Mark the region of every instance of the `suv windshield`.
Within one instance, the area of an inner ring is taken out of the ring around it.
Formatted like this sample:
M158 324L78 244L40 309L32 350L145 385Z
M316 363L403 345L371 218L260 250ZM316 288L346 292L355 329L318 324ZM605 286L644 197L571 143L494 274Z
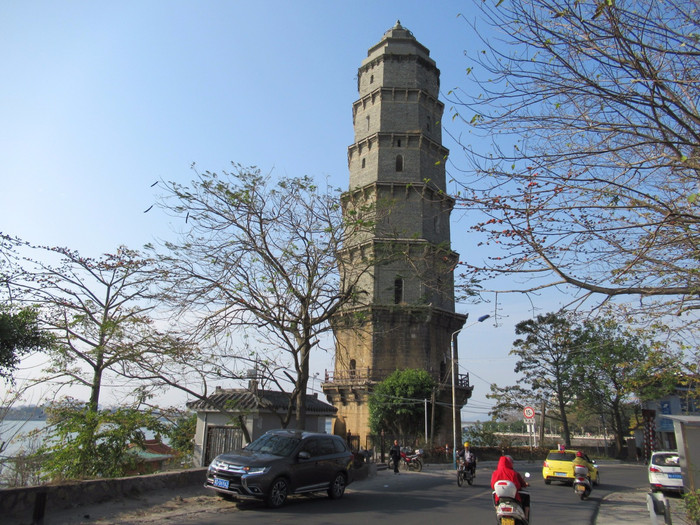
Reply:
M288 436L283 436L272 434L265 434L249 444L244 450L286 457L291 455L299 443L300 439Z

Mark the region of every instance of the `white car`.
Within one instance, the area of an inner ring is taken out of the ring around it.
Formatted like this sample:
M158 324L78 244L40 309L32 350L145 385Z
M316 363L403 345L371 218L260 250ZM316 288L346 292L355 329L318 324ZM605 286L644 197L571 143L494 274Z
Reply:
M683 492L683 481L678 453L671 451L657 451L652 453L648 467L648 476L650 485L652 491L666 491Z

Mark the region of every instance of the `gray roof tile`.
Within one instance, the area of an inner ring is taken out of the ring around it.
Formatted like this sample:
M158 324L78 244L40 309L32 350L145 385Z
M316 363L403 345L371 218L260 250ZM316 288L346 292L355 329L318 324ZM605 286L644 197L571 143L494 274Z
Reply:
M197 400L188 402L186 406L191 409L199 411L218 411L217 406L224 405L229 405L233 411L237 409L244 411L272 409L276 411L286 410L291 394L284 392L259 390L257 396L247 389L218 389L205 400ZM315 395L305 395L307 413L318 415L326 414L333 415L338 411L334 406L319 400Z

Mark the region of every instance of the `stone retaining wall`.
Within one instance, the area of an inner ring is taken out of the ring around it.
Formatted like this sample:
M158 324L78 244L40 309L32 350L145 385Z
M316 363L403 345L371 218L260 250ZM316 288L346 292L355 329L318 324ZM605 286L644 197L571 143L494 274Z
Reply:
M40 517L44 515L43 509L40 508L44 499L46 515L58 510L85 505L99 503L124 497L133 497L148 491L204 484L207 468L184 470L129 477L80 481L61 484L16 488L0 490L0 516L6 517L10 516L23 517L22 522L28 522L26 518L34 516L34 521L40 521Z

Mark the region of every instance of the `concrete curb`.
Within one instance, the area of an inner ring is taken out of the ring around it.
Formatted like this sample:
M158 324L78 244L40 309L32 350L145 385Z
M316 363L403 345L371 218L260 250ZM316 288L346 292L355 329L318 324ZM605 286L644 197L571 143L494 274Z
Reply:
M664 515L658 514L652 517L649 506L649 489L641 489L610 493L602 499L593 523L601 525L642 524L646 523L654 525L666 523ZM663 498L668 506L668 514L671 521L674 525L683 525L691 523L686 518L683 502L679 499L672 499Z

